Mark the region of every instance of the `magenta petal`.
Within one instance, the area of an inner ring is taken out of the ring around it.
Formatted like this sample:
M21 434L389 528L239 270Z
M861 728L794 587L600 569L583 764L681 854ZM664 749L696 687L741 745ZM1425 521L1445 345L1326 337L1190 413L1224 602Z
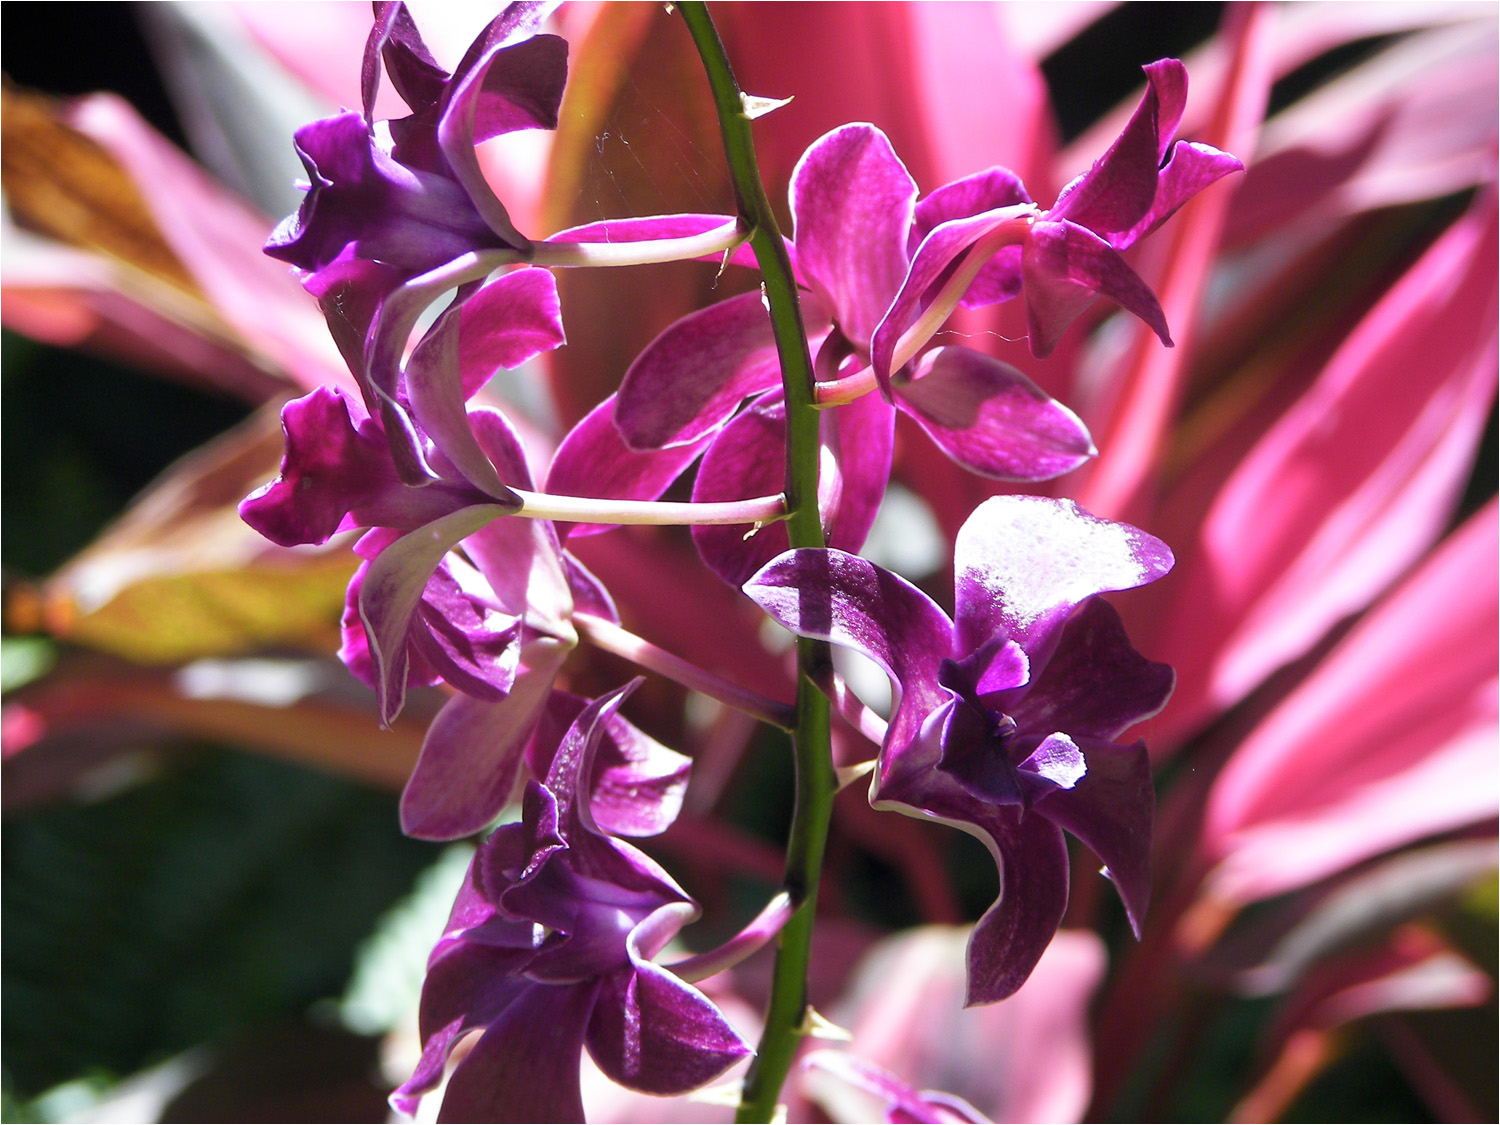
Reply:
M758 291L727 299L680 319L657 336L636 359L624 376L615 404L615 421L630 448L643 451L693 442L727 422L744 398L779 385L780 371L769 317Z
M470 696L493 701L503 698L514 680L521 649L521 621L497 610L481 576L469 564L451 555L441 563L425 587L409 641L415 655L449 685Z
M1091 597L1070 617L1063 629L1056 650L1019 699L1003 706L1020 728L1035 731L1065 730L1073 736L1110 740L1116 738L1128 728L1157 714L1169 698L1176 678L1170 666L1146 660L1131 646L1118 613L1104 600Z
M1004 224L1034 210L1029 204L953 219L933 230L920 244L890 305L874 332L871 344L871 362L883 388L888 390L894 351L901 336L921 313L922 299L933 285L979 240ZM1016 274L1011 288L1019 292L1020 278ZM1012 265L1013 255L1005 260Z
M403 704L407 671L407 634L428 580L450 548L497 517L505 515L507 509L493 505L478 505L460 510L402 536L372 560L365 574L359 597L359 611L369 637L370 653L379 672L377 691L382 722L388 725L398 714Z
M1066 219L1100 233L1127 231L1146 215L1157 195L1158 170L1186 103L1187 81L1185 68L1177 59L1163 59L1144 68L1150 83L1141 101L1122 133L1091 169L1062 190L1051 213L1055 220Z
M1057 632L1080 601L1100 592L1130 589L1158 579L1172 567L1172 554L1159 540L1126 524L1098 519L1069 501L1025 496L1007 496L988 499L967 520L955 540L957 646L960 652L977 651L994 636L1008 636L1021 645L1037 668L1049 653Z
M547 493L604 499L657 499L715 437L711 431L688 443L638 452L628 447L614 420L615 395L601 402L565 436L555 455L546 480ZM560 534L582 536L608 531L615 525L601 524L560 525Z
M554 349L566 343L555 279L548 269L526 268L508 273L476 290L462 305L460 332L460 351L464 399L470 398L500 369L512 369L544 351Z
M620 973L604 978L588 1031L588 1053L610 1079L627 1089L664 1098L686 1093L712 1081L750 1053L750 1048L708 998L692 986L645 961L632 973Z
M1162 309L1153 292L1112 246L1091 231L1070 222L1039 221L1034 223L1022 253L1022 273L1032 354L1041 359L1050 353L1066 329L1096 295L1106 296L1147 323L1166 346L1173 346Z
M415 421L431 440L435 448L475 487L496 498L514 499L514 494L501 482L495 467L483 453L473 432L465 405L466 395L460 368L460 334L462 305L454 305L444 312L414 350L406 366L406 387Z
M567 69L568 43L562 38L548 34L535 34L535 27L554 4L511 4L487 28L485 38L491 43L511 42L486 59L481 55L477 64L487 68L478 95L472 143L478 144L505 133L525 129L556 129ZM522 40L518 35L523 23L530 23L532 34ZM471 59L466 57L455 74L466 74ZM477 42L470 49L470 56L480 46ZM514 18L529 9L532 15Z
M570 554L565 552L560 557L568 588L572 597L575 612L594 616L616 624L620 623L619 613L613 599L601 581Z
M869 124L849 124L827 134L807 149L792 173L791 198L799 263L813 289L826 300L843 335L859 347L866 346L907 272L907 240L917 192L915 183L881 131Z
M930 232L948 221L976 216L984 212L1033 202L1021 181L1011 170L996 166L941 186L922 198L915 207L913 224L909 239L909 247L913 252Z
M693 502L729 501L777 493L785 486L785 409L779 395L763 397L733 419L716 437L702 460L694 485ZM789 541L784 524L777 522L754 530L748 524L694 526L690 532L704 564L730 586L739 586L766 563L788 549Z
M905 580L858 557L837 550L805 549L786 553L770 563L744 585L744 592L778 623L798 634L848 646L876 661L898 684L898 715L893 723L888 745L900 745L913 737L923 717L943 705L949 697L937 684L940 661L951 656L954 628L942 610L925 594Z
M895 413L878 395L866 395L822 415L821 432L823 444L834 456L825 458L820 503L829 547L858 553L870 533L889 482L893 454Z
M1205 144L1178 142L1172 150L1171 158L1161 172L1154 202L1145 216L1126 232L1106 234L1106 240L1118 249L1124 250L1153 231L1197 193L1228 174L1244 170L1243 164L1237 158Z
M403 833L420 839L453 840L482 831L499 815L514 788L524 750L553 685L559 660L523 669L516 677L509 694L499 702L487 702L458 693L448 701L430 726L417 764L402 795L400 810Z
M1060 925L1068 901L1068 853L1061 830L1041 816L1031 815L1016 824L1010 810L998 810L998 815L987 815L973 823L993 841L990 845L1001 871L1001 896L982 917L973 930L967 952L968 978L966 1005L993 1003L1013 995L1026 981Z
M1143 740L1127 747L1080 737L1078 741L1087 759L1087 772L1070 788L1059 788L1034 805L1032 815L1044 817L1077 837L1103 862L1118 889L1135 934L1139 937L1150 894L1150 855L1155 796L1151 781L1149 758Z
M912 416L953 461L972 471L992 479L1034 481L1050 479L1076 468L1096 452L1086 428L1076 415L1048 395L1013 367L965 347L947 347L924 356L916 379L897 387L896 405Z
M440 1122L583 1122L584 1116L580 1087L579 1062L586 1028L595 1005L598 983L589 981L563 986L536 985L524 991L485 1032L451 1077L438 1118Z

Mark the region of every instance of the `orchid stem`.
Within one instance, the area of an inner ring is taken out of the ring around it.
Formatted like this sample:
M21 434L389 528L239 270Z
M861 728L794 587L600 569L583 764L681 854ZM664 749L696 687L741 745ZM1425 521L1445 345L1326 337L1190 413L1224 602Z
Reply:
M750 242L760 268L781 368L786 409L786 488L788 537L792 548L820 548L826 546L818 506L819 418L814 399L815 378L789 258L758 170L749 113L714 25L702 0L686 0L676 4L700 55L713 96L740 218L752 232ZM798 907L780 934L765 1029L743 1087L736 1121L770 1122L775 1115L781 1090L807 1023L807 977L818 884L837 783L831 752L830 703L815 683L832 669L828 643L798 638L798 676L793 737L796 775L796 796L788 842L784 887Z
M791 707L742 688L649 642L608 620L587 614L575 613L572 619L585 637L596 647L614 654L762 721L786 730L792 729L793 715Z

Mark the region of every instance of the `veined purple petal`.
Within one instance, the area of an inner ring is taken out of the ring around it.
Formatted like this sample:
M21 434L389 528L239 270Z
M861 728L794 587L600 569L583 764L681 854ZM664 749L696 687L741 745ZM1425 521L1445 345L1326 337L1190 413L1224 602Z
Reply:
M496 701L504 697L513 683L521 653L521 619L499 611L483 578L468 563L451 554L437 568L425 587L408 640L422 664L451 686L474 698Z
M382 722L387 725L399 714L404 698L407 670L407 634L426 583L444 556L455 544L507 511L497 505L477 505L454 512L405 535L381 551L366 570L359 597L359 610L369 638L370 652L379 673L377 688Z
M1127 231L1146 215L1156 197L1159 168L1185 106L1187 85L1185 67L1176 59L1165 59L1144 67L1149 81L1145 95L1121 134L1093 167L1066 187L1060 194L1050 214L1054 220L1068 220L1099 233Z
M1070 788L1059 788L1037 801L1031 818L1044 817L1079 838L1104 864L1117 887L1135 933L1139 937L1150 894L1150 855L1155 796L1151 781L1149 760L1143 740L1125 747L1077 735L1076 741L1087 763L1087 772Z
M976 651L995 636L1008 636L1023 646L1036 670L1050 656L1060 628L1078 604L1096 593L1134 588L1161 577L1172 567L1172 554L1159 540L1129 525L1096 518L1070 501L1027 496L991 497L977 508L960 530L955 543L957 647L960 652Z
M616 624L621 623L618 610L611 596L601 581L569 553L564 552L561 557L568 587L572 595L575 612L588 614Z
M379 147L360 113L346 113L304 125L293 135L311 186L299 210L281 222L267 241L265 253L310 272L325 268L348 249L360 259L379 261L411 275L420 274L475 248L502 245L480 219L461 186L446 177L402 165Z
M1144 217L1126 232L1105 234L1106 240L1117 249L1124 250L1153 231L1197 193L1228 174L1244 170L1243 164L1236 158L1206 144L1178 141L1172 149L1170 159L1161 171L1154 202Z
M792 172L791 201L799 263L813 290L825 298L834 320L848 339L862 349L867 347L875 329L900 287L907 270L907 242L917 191L915 182L896 155L884 133L870 124L849 124L826 134L807 149Z
M549 270L525 267L506 274L476 290L461 306L460 351L464 399L471 398L499 369L513 369L542 352L556 348L566 343L555 279Z
M1112 740L1133 725L1157 714L1169 698L1176 678L1170 666L1146 660L1131 646L1117 612L1103 599L1090 598L1067 620L1054 653L1036 677L1016 699L997 699L997 705L1014 718L1020 728L1036 731L1067 730L1072 736Z
M1021 264L1031 350L1039 359L1049 354L1070 324L1097 294L1107 297L1144 321L1169 348L1172 342L1162 309L1153 292L1112 246L1096 234L1073 222L1036 221L1023 247Z
M692 761L648 736L616 713L606 718L590 783L592 816L600 830L612 835L640 837L660 834L674 821L679 813ZM583 711L587 701L564 691L553 691L527 750L528 765L535 776L547 776L555 751L566 732Z
M889 482L893 454L895 412L877 395L866 395L824 413L820 430L825 451L824 480L820 481L820 491L829 493L819 498L829 547L858 553L870 533Z
M537 659L534 645L529 655L535 662L517 673L508 696L496 703L457 694L446 703L428 730L418 762L402 795L400 810L403 833L420 839L455 840L483 830L499 815L514 789L526 744L542 713L566 648L556 645L551 660Z
M490 1026L456 1070L450 1080L438 1118L442 1122L583 1122L579 1064L585 1031L596 1002L599 984L596 980L561 986L534 985L524 990Z
M896 387L896 406L912 416L953 461L980 475L1001 480L1046 480L1072 470L1096 453L1087 429L1074 413L1050 397L1019 371L993 358L964 347L946 347L923 356L916 379Z
M779 492L785 484L785 407L779 395L765 395L742 412L720 431L705 455L694 482L693 501L700 503L736 500ZM789 541L784 523L776 522L756 529L747 524L693 526L690 533L704 564L729 585L737 587L770 560L788 549Z
M405 381L414 420L440 453L475 487L492 496L514 500L514 495L501 481L494 466L483 453L470 425L460 367L460 330L462 305L455 304L447 309L418 344L407 363Z
M614 419L630 449L644 451L691 443L724 425L745 398L780 385L780 368L768 313L758 291L729 298L677 320L648 345L627 370L615 401Z
M716 437L711 430L692 442L639 452L628 447L614 420L616 397L610 396L591 411L565 436L555 455L546 480L546 491L552 494L610 499L631 499L650 500L658 498ZM600 524L561 525L559 534L585 536L611 530L614 525Z
M508 46L494 45L472 63L467 58L445 93L447 98L437 125L437 141L452 173L469 198L472 207L502 244L525 250L531 243L512 225L507 211L485 181L474 147L478 140L514 129L537 127L554 128L566 72L567 43L554 36L538 36Z
M871 658L891 676L898 688L897 708L887 745L899 745L912 738L923 717L946 702L947 694L938 685L938 666L953 650L953 627L947 616L928 596L903 579L856 556L835 550L801 549L781 555L743 585L744 592L780 624L799 635L845 645Z
M370 649L369 638L359 611L359 598L370 560L378 556L381 550L401 537L400 532L392 529L376 528L362 536L355 544L355 553L366 560L359 566L348 585L340 624L342 641L338 656L350 672L373 691L380 691L380 673ZM438 682L442 677L427 662L421 651L408 646L406 653L407 659L406 687L429 686Z
M919 246L889 306L874 331L870 347L871 364L888 398L894 351L901 336L919 316L927 293L975 243L1006 223L1031 213L1034 209L1029 204L1003 208L947 221L928 234ZM1006 259L1006 268L1013 266L1012 255ZM1019 291L1018 274L1014 280L1014 288Z
M238 508L243 519L265 537L282 546L325 543L336 532L362 526L380 526L411 530L462 507L491 500L465 483L438 482L426 490L409 487L397 478L380 425L364 417L356 426L348 399L338 390L323 386L282 408L282 423L286 444L279 476L246 498Z
M967 948L968 980L966 1005L993 1003L1013 995L1023 985L1057 931L1068 903L1068 851L1061 830L1037 814L1016 819L1014 809L993 810L980 806L984 811L971 822L996 858L1001 878L1001 895L976 924Z
M941 186L922 198L916 205L908 245L912 254L933 229L949 221L976 216L984 212L1033 202L1018 176L1009 169L996 166Z

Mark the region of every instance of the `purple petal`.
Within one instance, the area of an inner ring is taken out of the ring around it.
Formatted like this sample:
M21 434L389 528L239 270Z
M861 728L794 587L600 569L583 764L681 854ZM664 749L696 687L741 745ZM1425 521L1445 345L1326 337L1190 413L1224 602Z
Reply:
M1073 834L1102 860L1118 889L1134 931L1139 938L1150 893L1151 836L1155 805L1149 759L1143 741L1127 747L1081 737L1077 738L1087 762L1087 772L1072 788L1060 788L1037 802L1032 815L1044 817Z
M1144 321L1169 348L1172 342L1162 309L1153 292L1112 246L1091 231L1071 222L1034 222L1022 252L1022 273L1032 354L1040 359L1050 353L1066 329L1097 294L1107 297Z
M685 1093L713 1080L752 1051L713 1003L698 990L645 959L642 939L663 920L671 930L681 925L679 904L669 904L635 928L627 942L631 967L603 979L586 1040L590 1055L611 1080L630 1089L658 1096L671 1096Z
M437 127L438 142L451 170L480 217L503 244L524 249L530 242L514 228L503 204L495 197L480 168L474 146L482 138L522 127L554 127L566 71L566 43L554 36L540 36L506 47L497 45L461 75L456 75Z
M361 526L380 526L411 530L468 505L490 502L485 495L465 484L436 483L429 488L419 489L405 485L397 478L381 428L367 418L355 425L348 398L335 389L321 387L282 408L282 425L286 442L279 476L246 498L238 508L244 521L278 545L320 544L339 531Z
M439 1122L583 1122L579 1067L585 1031L595 1005L598 984L590 981L566 986L536 985L525 990L492 1024L457 1068L450 1080L438 1118Z
M1022 762L1018 769L1041 779L1056 789L1071 790L1088 773L1087 766L1082 752L1076 743L1065 734L1055 733L1047 736L1036 749Z
M1008 169L996 166L941 186L921 199L915 207L913 224L909 238L909 248L914 251L930 232L947 221L975 216L985 212L1033 202L1018 176Z
M1013 995L1025 982L1057 931L1068 903L1068 850L1061 830L1039 815L1024 816L1017 824L1013 810L986 810L970 821L988 844L1000 870L1002 893L973 929L967 952L968 978L966 1005L993 1003Z
M1187 83L1185 68L1175 59L1165 59L1145 67L1149 82L1143 98L1121 134L1102 157L1061 192L1049 215L1055 220L1066 219L1099 233L1127 231L1146 215L1156 197L1159 168L1185 106Z
M677 320L648 345L627 370L616 399L614 418L629 448L644 451L693 442L723 425L746 397L780 385L780 369L769 317L758 291L730 298Z
M606 718L591 781L591 812L599 829L611 835L642 837L660 834L676 819L682 804L692 761L651 738L616 713ZM566 732L584 710L586 699L554 690L528 749L528 763L535 776L547 776L555 750Z
M657 499L715 438L712 430L692 442L639 452L630 449L614 421L615 395L601 402L565 436L555 455L546 480L546 491L552 494L609 499ZM610 530L617 525L599 524L559 525L561 535L587 536Z
M863 350L907 273L907 240L918 189L883 132L868 124L850 124L825 135L808 148L792 173L791 198L799 263L814 292L824 297L844 335Z
M972 471L992 479L1034 481L1050 479L1074 469L1096 453L1088 431L1077 417L1013 367L965 347L946 347L923 357L916 378L897 387L896 405L914 418L952 460Z
M786 552L745 583L743 591L776 621L796 634L846 645L873 659L898 685L897 707L887 744L897 746L914 737L922 719L949 698L938 685L938 667L953 649L953 626L941 609L926 595L905 580L858 557L837 550L807 549Z
M354 553L367 560L359 566L348 585L340 625L342 641L338 656L352 674L373 691L380 691L380 673L370 649L367 631L359 611L359 598L370 563L386 547L400 538L400 532L391 529L377 528L363 535L355 544ZM407 660L406 687L429 686L438 682L442 678L428 663L420 651L408 646L406 652Z
M707 214L676 214L633 218L604 220L560 231L544 241L551 243L627 243L682 238L706 233L735 221L735 216ZM757 260L749 243L745 242L735 248L729 258L729 264L757 269ZM800 282L802 277L797 273L795 249L791 241L783 239L792 259L794 272ZM722 254L716 254L698 260L717 262L722 261Z
M420 839L454 840L483 830L499 815L514 789L525 746L545 704L563 653L555 661L521 669L508 695L500 702L488 702L457 694L446 703L429 729L418 761L402 795L400 810L403 833Z
M435 448L474 486L488 494L503 499L514 499L513 493L501 482L494 466L483 453L470 425L460 367L460 316L463 306L455 304L447 309L415 348L406 366L406 386L414 421L431 440Z
M857 1117L849 1116L847 1110L854 1108L842 1099L828 1099L837 1110L834 1117L844 1120L874 1120L876 1113L883 1113L887 1122L932 1123L966 1122L979 1125L990 1120L962 1099L955 1096L917 1089L881 1067L843 1051L821 1049L808 1053L801 1062L804 1068L822 1070L872 1097L877 1105L861 1106L862 1113ZM814 1100L823 1101L815 1092Z
M736 500L780 492L785 482L785 409L779 395L766 395L735 417L716 437L704 457L694 484L693 501L698 503ZM693 526L691 536L705 565L729 585L737 587L769 561L789 548L785 524L777 522L756 529L747 524Z
M1170 666L1146 660L1131 646L1117 612L1100 598L1087 599L1065 624L1055 652L1017 700L1003 702L1000 707L1013 718L1020 729L1041 732L1064 730L1075 737L1113 740L1131 726L1157 714L1170 696L1176 678Z
M977 508L960 530L955 543L956 620L959 651L975 651L996 636L1008 636L1022 646L1037 669L1049 657L1059 629L1081 601L1100 592L1134 588L1161 577L1172 567L1172 554L1159 540L1126 524L1096 518L1070 501L1025 496L992 497Z
M424 666L433 670L443 681L467 695L491 701L502 699L512 686L520 656L521 622L514 616L498 611L482 577L467 563L451 555L440 564L425 587L408 640Z
M820 489L820 504L829 547L857 553L862 548L870 532L889 483L893 453L895 412L877 395L868 395L824 413L820 429L824 448L833 454L826 458Z
M1162 169L1153 205L1144 217L1126 232L1107 234L1106 238L1116 249L1124 250L1153 231L1197 193L1226 175L1244 170L1243 164L1236 158L1205 144L1176 142L1167 165Z
M500 369L513 369L544 351L554 349L566 343L555 279L549 270L526 267L504 275L475 291L462 305L460 335L463 393L467 401Z
M611 596L600 580L569 553L563 552L561 559L568 587L572 595L575 612L588 614L616 624L621 623L618 610Z
M379 672L378 689L382 722L388 725L398 715L404 699L407 659L407 634L427 581L450 548L492 520L506 513L505 509L491 504L461 509L405 535L388 546L369 563L359 596L359 612L368 634L371 655Z
M1021 205L950 220L934 230L922 241L896 293L874 332L870 350L872 364L884 390L888 395L894 352L901 336L919 316L927 293L975 243L1003 225L1033 212L1031 205ZM987 283L1018 292L1020 277L1007 272L1007 280L1002 282L992 277ZM1010 272L1015 266L1013 253L1005 257L1004 269Z

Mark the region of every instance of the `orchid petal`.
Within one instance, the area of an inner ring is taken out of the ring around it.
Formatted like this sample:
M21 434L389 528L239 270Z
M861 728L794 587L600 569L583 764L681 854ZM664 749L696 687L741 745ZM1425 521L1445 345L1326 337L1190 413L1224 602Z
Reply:
M421 839L446 840L461 838L483 830L497 817L512 794L527 741L543 710L565 650L519 671L507 696L495 703L457 693L446 703L430 727L418 761L402 795L400 810L403 833Z
M629 449L644 451L693 442L724 425L747 396L779 386L780 370L770 320L759 291L727 299L679 319L654 339L627 370L615 402L615 420Z
M680 904L667 904L635 928L627 942L631 968L604 978L586 1040L591 1057L609 1078L627 1088L663 1097L683 1094L712 1080L752 1051L713 1003L699 991L646 959L638 943L660 915L680 926Z
M874 660L896 682L899 692L888 745L913 737L922 717L941 706L949 697L937 684L939 663L950 656L953 646L953 624L929 597L903 579L858 557L837 550L806 549L787 552L770 563L744 585L744 592L776 621L797 634L848 646Z
M1146 660L1131 646L1117 612L1104 600L1090 597L1066 622L1054 654L1019 698L1001 704L1021 728L1032 730L1067 730L1072 736L1112 740L1131 726L1158 714L1172 692L1175 676L1170 666Z
M912 416L953 461L976 473L993 479L1033 481L1050 479L1076 468L1096 452L1087 430L1074 413L1050 397L1018 370L993 358L964 347L946 347L924 356L916 378L897 387L896 406Z
M565 436L554 457L545 485L549 494L599 498L652 500L661 496L672 483L716 437L712 430L691 442L638 452L628 446L614 420L616 397L612 395L592 410ZM587 536L611 530L616 524L563 524L559 528L560 535Z
M555 280L550 270L523 267L480 287L461 305L460 348L464 400L470 399L499 369L512 369L543 352L566 344Z
M922 299L940 278L981 239L1008 223L1034 212L1034 207L1028 204L1008 207L953 219L940 225L925 237L918 247L901 283L873 333L870 350L872 365L884 391L888 394L895 350L902 335L917 318ZM1018 272L1013 278L998 279L992 274L989 283L998 285L1012 296L1020 290L1020 277ZM1013 254L1004 259L1008 267L1015 264Z
M959 651L975 651L993 636L1004 635L1019 642L1038 669L1072 610L1086 598L1102 592L1129 589L1155 580L1172 568L1172 554L1159 540L1129 525L1100 520L1069 501L1023 496L994 497L982 504L959 531L955 544L957 638Z
M917 192L915 183L881 131L869 124L849 124L827 134L807 149L792 174L791 200L799 262L814 292L823 296L843 334L859 347L866 346L907 272L906 242Z
M1150 848L1155 802L1149 761L1144 742L1121 746L1077 736L1087 762L1087 771L1072 787L1060 787L1037 801L1032 815L1046 818L1078 838L1104 863L1110 878L1115 882L1134 932L1139 939L1150 893Z
M1070 324L1097 294L1107 297L1145 322L1169 348L1172 342L1163 312L1153 292L1110 244L1093 232L1074 223L1049 221L1034 222L1023 249L1021 265L1032 354L1041 359L1050 353Z
M1226 175L1244 170L1244 164L1236 158L1206 144L1176 142L1168 163L1162 168L1154 202L1146 214L1126 232L1105 234L1106 241L1119 250L1124 250L1156 229L1192 197Z
M1156 197L1159 167L1182 114L1186 102L1187 78L1184 66L1176 59L1164 59L1144 67L1148 80L1147 90L1124 130L1107 151L1091 168L1061 192L1051 213L1055 220L1065 219L1100 233L1125 231L1135 226L1147 213Z
M445 555L456 543L508 511L499 505L477 505L455 512L405 535L380 552L366 571L359 597L359 612L368 633L371 654L379 673L377 691L382 722L388 725L399 714L404 698L407 664L407 634L427 581Z
M450 1079L437 1120L464 1122L563 1122L584 1121L578 1062L599 986L594 980L566 986L534 986L523 991L480 1038Z

